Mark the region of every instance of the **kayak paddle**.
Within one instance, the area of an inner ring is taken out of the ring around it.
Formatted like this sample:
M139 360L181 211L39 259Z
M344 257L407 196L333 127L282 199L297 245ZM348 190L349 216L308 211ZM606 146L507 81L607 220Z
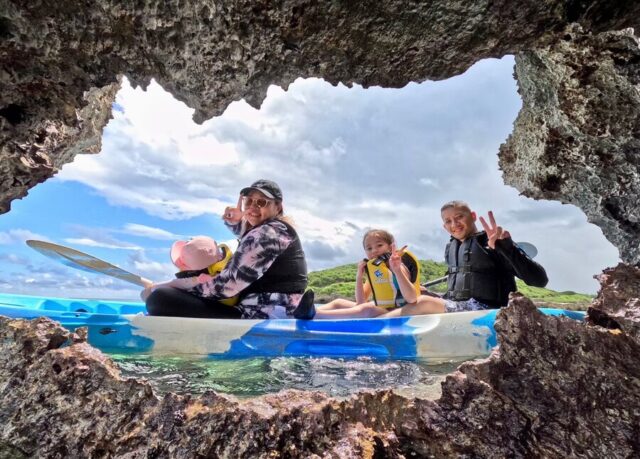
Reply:
M124 281L132 283L145 288L152 285L151 281L129 272L109 263L87 254L71 248L47 242L35 240L27 240L26 244L42 254L67 266L89 272L99 273L114 277Z
M538 251L536 247L532 244L528 242L518 242L514 244L521 249L531 258L535 258L538 253Z

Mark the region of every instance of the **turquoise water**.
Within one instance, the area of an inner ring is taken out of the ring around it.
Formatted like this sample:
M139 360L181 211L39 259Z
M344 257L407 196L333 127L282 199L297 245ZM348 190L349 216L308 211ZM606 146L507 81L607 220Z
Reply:
M446 375L456 369L460 362L434 365L412 361L376 361L369 358L350 359L277 357L234 360L218 360L186 359L182 357L157 357L130 355L112 355L125 377L146 378L158 394L173 392L183 394L200 394L208 390L230 394L243 398L273 393L286 389L292 389L320 391L335 397L345 397L364 389L387 389L392 388L409 397L436 398L440 395L440 384Z

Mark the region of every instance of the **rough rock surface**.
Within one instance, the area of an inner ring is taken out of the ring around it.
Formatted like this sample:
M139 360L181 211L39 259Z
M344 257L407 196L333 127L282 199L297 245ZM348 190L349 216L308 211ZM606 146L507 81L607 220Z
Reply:
M601 227L606 237L619 249L622 259L629 263L640 264L640 121L640 48L638 38L629 30L591 35L575 25L553 46L521 53L516 58L516 71L523 107L518 116L513 134L501 148L500 163L506 182L531 197L557 200L581 207L591 222Z
M121 74L144 86L152 78L196 110L196 122L219 113L233 100L243 98L258 107L270 83L286 86L297 77L320 76L331 82L400 87L410 82L444 78L460 73L479 59L517 52L517 75L524 104L513 134L500 153L505 180L529 196L578 204L632 264L640 263L639 166L639 57L637 39L624 27L640 28L640 1L437 1L410 3L403 0L334 2L240 0L233 2L186 0L178 2L78 2L67 0L23 2L0 0L0 212L79 153L99 151L101 131L110 117L110 108ZM466 364L446 379L439 401L409 400L389 392L365 393L339 403L320 394L288 392L244 402L209 393L197 398L172 395L159 399L146 383L121 379L117 368L104 355L47 320L0 322L0 457L274 457L408 457L412 456L513 457L631 457L640 455L638 269L622 265L601 275L603 288L589 315L592 326L538 314L528 300L516 297L495 323L502 347L486 361Z
M99 88L94 88L84 93L79 110L67 104L64 119L48 119L49 102L45 103L39 102L38 112L46 119L24 119L16 104L9 104L4 112L0 111L0 153L0 194L6 198L0 200L0 213L8 212L11 200L23 197L28 189L42 182L57 172L62 165L72 161L76 154L97 153L101 150L101 139L103 128L111 117L111 105L120 86L118 82ZM15 124L16 119L22 120Z
M539 0L456 1L444 0L408 3L404 0L341 2L239 0L234 2L192 0L159 2L148 0L138 2L47 0L24 2L0 0L0 205L0 212L8 211L11 200L25 195L29 188L53 175L59 166L68 161L88 144L99 145L100 132L110 115L109 100L103 100L101 111L94 111L88 120L77 113L89 102L86 93L100 87L105 93L121 74L144 86L153 78L196 111L197 122L220 113L231 101L244 98L252 105L259 106L270 83L286 87L297 77L320 76L333 83L402 87L409 82L444 78L461 73L478 60L538 48L557 40L567 25L576 21L592 32L640 26L640 3L630 0L612 3L604 0L579 1ZM94 126L90 133L83 130L87 124Z
M318 393L287 391L242 402L210 392L198 397L169 394L160 400L145 381L123 380L114 364L100 352L45 318L30 322L0 319L0 454L20 454L27 457L347 457L617 457L632 457L640 454L640 405L637 394L640 389L640 343L619 329L614 331L565 318L542 316L528 299L516 295L495 323L500 346L487 360L465 363L443 383L443 394L439 400L406 399L389 391L362 393L340 402ZM607 295L623 299L613 282Z
M615 268L607 268L598 278L602 287L597 297L588 311L590 323L613 329L622 331L640 343L640 268L620 264Z

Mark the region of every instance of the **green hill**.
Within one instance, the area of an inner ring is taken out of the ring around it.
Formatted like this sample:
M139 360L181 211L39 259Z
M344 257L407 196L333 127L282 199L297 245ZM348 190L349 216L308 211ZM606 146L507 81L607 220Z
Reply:
M309 288L314 290L317 303L325 303L336 298L344 298L354 300L355 282L357 264L354 263L309 273ZM581 294L570 291L558 292L547 289L528 286L521 281L517 280L518 290L541 306L581 310L586 309L593 299L593 295ZM443 277L446 272L446 264L428 260L421 260L421 283ZM446 284L442 283L430 289L436 292L445 292Z

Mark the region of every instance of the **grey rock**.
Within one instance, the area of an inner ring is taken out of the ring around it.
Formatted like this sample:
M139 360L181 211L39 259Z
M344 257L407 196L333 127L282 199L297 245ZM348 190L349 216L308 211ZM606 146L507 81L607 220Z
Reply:
M529 197L555 200L576 205L584 211L590 221L600 227L609 241L617 247L623 260L633 264L640 264L640 121L640 49L638 39L631 30L593 34L587 33L577 26L573 26L552 46L524 52L516 56L516 73L524 105L515 123L514 132L500 150L500 164L506 183L515 187Z
M597 277L602 286L597 297L589 309L588 314L590 323L602 326L610 329L614 332L623 332L640 343L640 268L619 263L618 267L605 269L603 273Z
M620 250L624 263L600 276L603 288L589 312L589 324L540 315L529 301L516 295L495 323L501 347L487 360L465 364L445 380L440 400L407 399L389 391L362 393L340 403L321 394L290 391L243 402L211 392L195 398L170 394L160 399L144 381L124 380L111 360L87 344L82 333L72 335L45 318L29 322L0 319L0 457L632 457L640 455L638 276L640 223L639 207L638 41L629 27L640 28L640 2L534 0L485 2L442 1L415 3L397 0L352 2L262 1L75 2L67 0L24 2L0 1L0 212L8 212L11 201L52 175L79 153L97 153L121 74L144 88L152 78L195 110L196 122L221 113L231 101L243 98L257 108L271 83L286 87L297 77L321 77L332 83L402 87L411 81L438 80L459 74L480 59L517 53L516 74L524 104L513 133L499 154L506 181L530 197L554 199L578 205Z
M146 382L122 378L112 360L85 342L75 342L71 334L47 318L30 321L0 319L0 452L13 451L32 457L408 457L632 457L640 454L640 405L637 394L640 387L640 342L620 329L611 330L562 317L543 316L528 299L514 293L509 306L499 313L495 326L501 346L487 359L465 363L444 381L440 400L408 399L389 391L363 392L340 402L318 393L291 390L244 401L210 392L198 397L169 394L160 399ZM626 268L620 267L608 276L624 280ZM606 297L623 295L611 281Z

